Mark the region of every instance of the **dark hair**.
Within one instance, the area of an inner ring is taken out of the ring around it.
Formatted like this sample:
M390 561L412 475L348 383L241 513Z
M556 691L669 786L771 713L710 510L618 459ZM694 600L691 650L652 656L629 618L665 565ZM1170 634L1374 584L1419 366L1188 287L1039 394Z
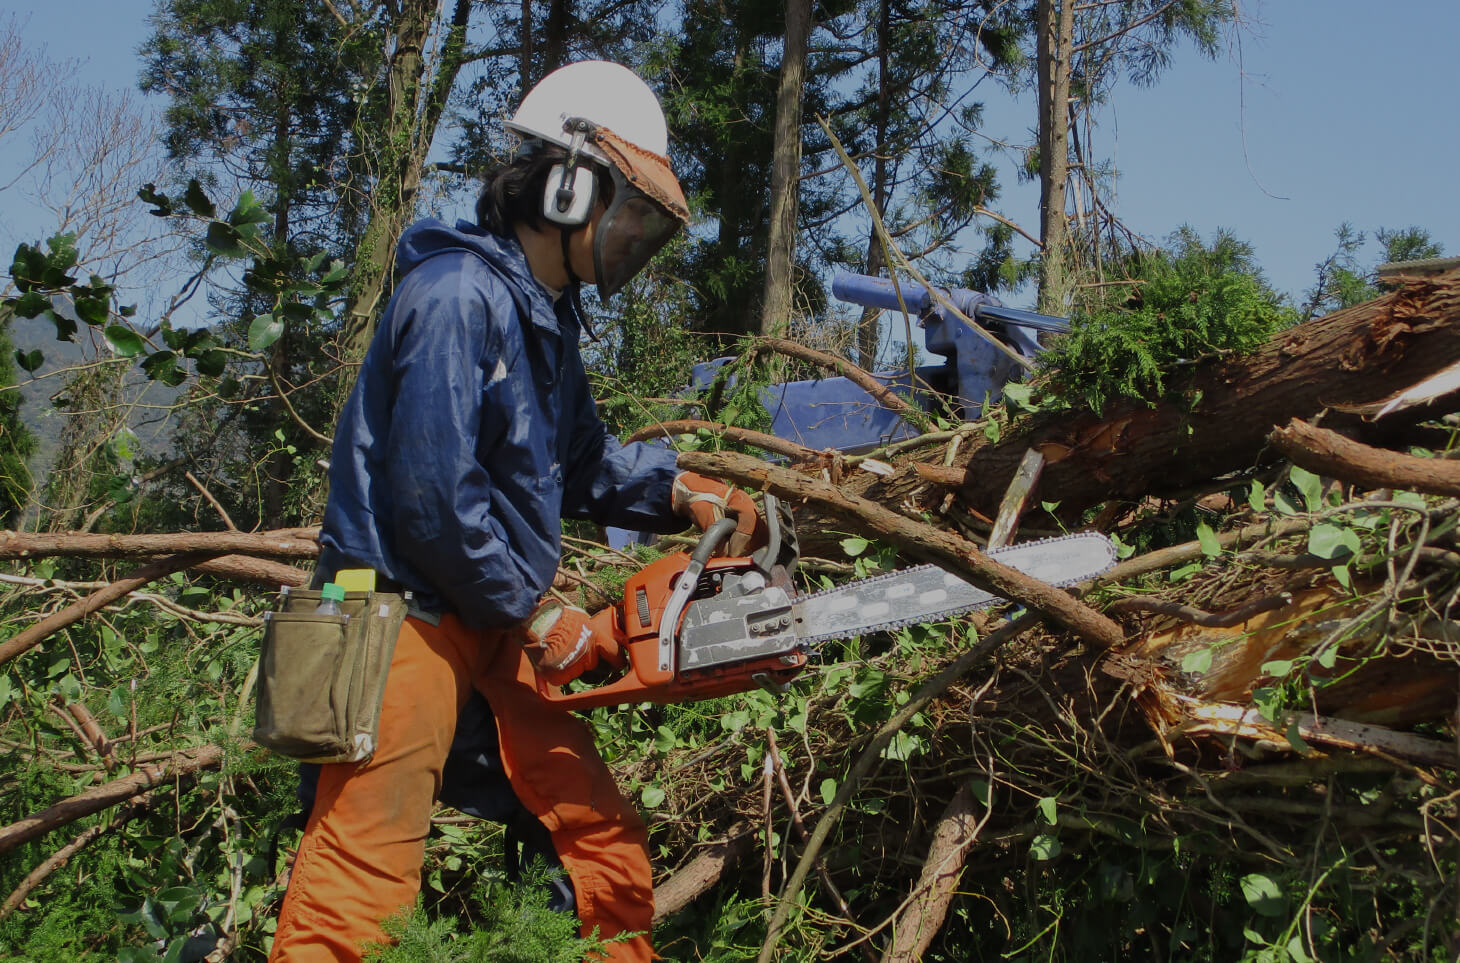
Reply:
M535 229L543 226L542 200L552 168L566 161L568 151L557 145L538 142L525 145L517 151L513 159L488 171L476 205L476 216L479 227L498 235L506 236L514 225L521 223ZM606 202L611 199L614 190L611 177L602 165L591 162L598 184L599 198Z

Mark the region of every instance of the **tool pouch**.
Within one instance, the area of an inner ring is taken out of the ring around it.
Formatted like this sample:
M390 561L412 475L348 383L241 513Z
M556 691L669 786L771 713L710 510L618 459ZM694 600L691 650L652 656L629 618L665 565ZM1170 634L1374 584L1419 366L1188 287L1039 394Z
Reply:
M260 656L254 741L284 755L311 763L364 762L374 753L386 679L398 635L407 613L407 601L399 593L351 592L340 605L343 615L319 615L320 591L286 588L280 592L276 610L267 615Z

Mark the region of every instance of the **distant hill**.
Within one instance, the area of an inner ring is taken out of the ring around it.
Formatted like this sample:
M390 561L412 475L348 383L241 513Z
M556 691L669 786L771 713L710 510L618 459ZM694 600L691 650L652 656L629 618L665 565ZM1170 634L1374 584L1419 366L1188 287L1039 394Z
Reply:
M110 350L104 343L94 347L88 342L93 333L83 324L76 333L76 342L57 340L53 323L43 318L12 318L8 334L17 350L40 350L46 359L29 382L19 389L23 400L21 419L37 440L37 451L29 466L34 476L43 477L55 461L66 417L54 407L52 399L63 391L68 377L64 371ZM156 452L168 448L167 442L156 433L138 430L145 449ZM161 404L176 396L176 391L154 383L149 389L149 396L156 394L156 401ZM27 381L26 373L17 369L18 380Z

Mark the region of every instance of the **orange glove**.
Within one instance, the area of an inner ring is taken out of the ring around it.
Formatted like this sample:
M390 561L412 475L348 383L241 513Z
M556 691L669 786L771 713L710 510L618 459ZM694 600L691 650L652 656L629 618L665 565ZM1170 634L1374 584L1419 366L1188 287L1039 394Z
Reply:
M582 609L566 605L550 597L542 601L524 624L527 641L524 646L535 668L550 685L562 686L603 663L616 666L624 664L618 641Z
M742 557L765 545L768 540L768 530L754 502L747 493L724 482L692 472L682 472L673 480L671 508L675 513L690 519L702 532L732 511L737 517L737 528L728 541L728 556Z

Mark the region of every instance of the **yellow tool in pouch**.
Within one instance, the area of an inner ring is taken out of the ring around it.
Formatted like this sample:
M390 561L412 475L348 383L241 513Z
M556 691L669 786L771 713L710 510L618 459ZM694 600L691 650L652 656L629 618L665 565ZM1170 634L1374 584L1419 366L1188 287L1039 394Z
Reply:
M285 587L280 593L276 610L268 614L261 648L254 740L276 752L305 762L364 762L375 750L384 687L396 640L407 613L407 601L401 594L367 591L345 591L338 615L317 613L323 596L322 592Z
M348 592L373 592L376 587L377 573L372 569L364 568L362 569L343 569L336 572L333 582Z

